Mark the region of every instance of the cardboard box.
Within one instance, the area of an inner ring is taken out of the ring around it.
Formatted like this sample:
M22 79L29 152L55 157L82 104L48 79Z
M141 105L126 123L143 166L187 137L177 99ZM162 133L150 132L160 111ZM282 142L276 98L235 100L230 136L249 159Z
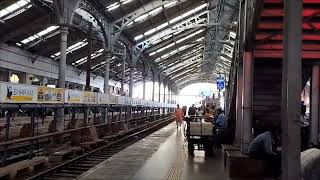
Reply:
M213 135L213 124L209 122L190 122L190 135L197 135L201 136L202 135L206 135L210 136Z

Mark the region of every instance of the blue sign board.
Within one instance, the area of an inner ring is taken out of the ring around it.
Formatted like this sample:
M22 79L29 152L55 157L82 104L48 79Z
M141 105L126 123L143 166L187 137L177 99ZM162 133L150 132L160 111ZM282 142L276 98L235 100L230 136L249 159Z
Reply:
M218 77L217 80L217 89L220 90L224 89L225 84L224 83L224 78L222 77Z

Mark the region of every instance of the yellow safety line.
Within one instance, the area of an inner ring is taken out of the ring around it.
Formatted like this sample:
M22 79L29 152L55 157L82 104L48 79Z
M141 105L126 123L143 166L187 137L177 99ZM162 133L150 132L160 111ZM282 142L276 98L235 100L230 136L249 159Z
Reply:
M181 180L182 178L183 169L185 161L187 157L187 155L185 149L185 145L181 146L180 151L178 153L177 157L173 163L167 175L167 180Z

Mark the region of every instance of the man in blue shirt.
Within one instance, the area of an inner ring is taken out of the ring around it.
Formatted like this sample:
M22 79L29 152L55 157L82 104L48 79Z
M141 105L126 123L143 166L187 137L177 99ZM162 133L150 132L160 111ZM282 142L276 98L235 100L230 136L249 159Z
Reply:
M222 128L220 127L225 127L225 117L223 112L221 108L219 108L218 110L217 108L217 113L216 118L214 122L215 127Z

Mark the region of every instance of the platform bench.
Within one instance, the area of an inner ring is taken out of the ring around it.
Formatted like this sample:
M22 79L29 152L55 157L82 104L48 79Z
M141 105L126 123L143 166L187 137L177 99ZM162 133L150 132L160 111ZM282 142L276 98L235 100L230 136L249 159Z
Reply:
M38 172L42 170L47 166L48 160L46 157L34 157L33 159L29 160L30 166L32 172Z
M7 166L10 176L9 174L10 178L11 179L15 179L17 177L27 174L31 173L33 169L30 164L30 161L28 160L23 160L25 161L21 161L17 163L12 164L8 166Z
M268 176L268 172L269 166L267 161L262 160L258 160L249 158L249 156L242 154L241 151L227 150L226 152L227 156L226 167L226 179L229 180L236 178L255 179L262 179Z
M5 168L0 168L0 180L5 180L10 179L10 173L7 167L3 167Z
M223 144L221 145L224 153L224 167L226 167L226 163L227 155L226 151L241 151L240 147L237 147L233 145L227 144Z
M67 149L72 151L72 156L75 157L78 155L82 155L84 153L84 149L81 147L71 147Z

